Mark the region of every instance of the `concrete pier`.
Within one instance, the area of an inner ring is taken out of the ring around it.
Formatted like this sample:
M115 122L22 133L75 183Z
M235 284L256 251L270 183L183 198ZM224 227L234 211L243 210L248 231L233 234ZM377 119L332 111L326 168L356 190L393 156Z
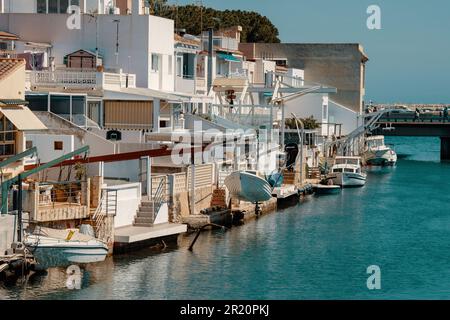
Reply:
M450 137L441 137L441 160L450 160Z

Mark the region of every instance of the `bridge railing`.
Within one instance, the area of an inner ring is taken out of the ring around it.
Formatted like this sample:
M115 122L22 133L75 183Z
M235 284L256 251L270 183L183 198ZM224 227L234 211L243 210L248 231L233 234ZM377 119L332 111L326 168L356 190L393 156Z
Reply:
M450 123L450 117L444 117L443 115L431 114L420 114L419 118L412 114L385 114L377 121L384 123L409 123L413 122L422 123Z

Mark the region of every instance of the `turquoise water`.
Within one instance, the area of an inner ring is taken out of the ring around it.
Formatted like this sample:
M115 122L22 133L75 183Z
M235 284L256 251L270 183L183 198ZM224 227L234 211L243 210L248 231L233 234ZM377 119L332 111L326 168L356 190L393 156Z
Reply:
M268 215L226 232L218 231L202 233L192 253L186 250L193 236L181 238L179 246L159 253L146 250L125 256L117 256L97 265L92 265L83 271L82 290L71 291L65 288L66 276L63 269L52 269L47 275L33 278L20 286L0 288L0 297L14 299L223 299L450 299L450 163L439 163L439 138L390 138L401 158L397 167L370 170L365 188L344 190L341 195L321 197L310 196L297 206ZM367 277L366 268L371 265L378 265L381 270L381 290L368 290L366 284Z

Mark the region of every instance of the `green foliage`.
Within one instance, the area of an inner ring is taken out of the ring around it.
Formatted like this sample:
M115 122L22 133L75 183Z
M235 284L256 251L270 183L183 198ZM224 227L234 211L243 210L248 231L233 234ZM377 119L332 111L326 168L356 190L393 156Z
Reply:
M307 118L303 118L299 119L303 122L304 126L304 128L308 130L312 130L316 129L320 127L320 125L317 120L312 117L314 116L311 116ZM294 118L290 118L285 120L285 124L287 129L295 129L297 128L296 124L296 120ZM300 129L300 125L299 123L299 127Z
M230 27L240 25L243 29L241 36L241 42L253 42L278 43L280 42L278 30L267 17L256 12L237 10L220 10L192 5L178 6L168 4L166 0L149 0L151 10L152 14L174 20L176 28L186 29L187 34L200 35L203 27L203 31L212 26L216 30Z

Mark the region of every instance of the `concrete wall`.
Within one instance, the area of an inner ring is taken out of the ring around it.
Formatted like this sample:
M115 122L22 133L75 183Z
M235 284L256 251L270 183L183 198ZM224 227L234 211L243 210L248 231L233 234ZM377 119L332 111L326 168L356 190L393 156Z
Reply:
M14 222L15 216L9 215L0 215L0 255L3 255L8 248L10 248L12 241L13 243L14 231Z
M124 72L135 73L137 78L136 85L140 87L148 87L159 90L173 91L174 85L173 71L171 76L167 75L169 59L173 55L174 41L174 21L148 15L98 15L98 42L99 51L103 56L103 61L105 68L122 68ZM69 30L66 25L68 15L63 14L4 14L0 15L0 29L19 35L23 39L29 41L49 43L53 45L51 52L57 66L63 64L63 57L68 54L81 49L94 51L96 47L96 20L87 15L81 15L81 29ZM162 71L156 75L150 75L151 59L151 53L157 53L161 55ZM116 24L112 21L119 18L119 51L117 64L116 45ZM17 51L21 52L25 49L22 44L18 43Z
M32 141L34 147L37 147L38 151L38 155L41 163L45 163L57 158L63 155L71 152L75 150L75 140L73 135L62 135L40 134L25 134L26 141ZM63 141L63 150L55 150L54 145L55 141Z
M129 184L115 186L110 186L104 189L111 191L117 190L117 212L114 221L114 226L115 228L132 225L138 209L141 202L141 187L140 183L133 183Z
M21 67L13 73L8 76L4 79L0 81L0 98L5 99L24 99L25 95L25 65Z
M365 94L364 87L364 64L367 60L361 45L357 44L298 44L284 43L276 44L250 43L248 44L240 44L240 50L243 51L248 59L257 59L263 57L273 59L288 59L288 67L303 69L305 73L305 80L319 83L325 85L336 87L338 92L330 95L331 99L357 112L362 112L362 102Z

